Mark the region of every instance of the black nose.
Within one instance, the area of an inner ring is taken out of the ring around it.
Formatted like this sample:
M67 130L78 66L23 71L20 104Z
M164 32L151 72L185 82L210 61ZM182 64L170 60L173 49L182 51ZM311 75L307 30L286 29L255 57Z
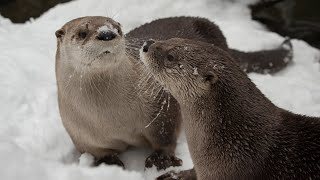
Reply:
M152 46L152 44L156 42L152 40L149 40L145 42L143 48L143 52L148 52L148 50L151 44Z
M117 36L114 32L110 31L104 31L100 32L97 36L97 39L100 40L105 41L109 41L113 39Z

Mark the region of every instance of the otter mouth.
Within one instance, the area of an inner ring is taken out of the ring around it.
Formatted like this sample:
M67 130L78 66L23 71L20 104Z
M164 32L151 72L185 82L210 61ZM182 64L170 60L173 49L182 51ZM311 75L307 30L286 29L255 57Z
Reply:
M97 56L97 58L100 58L106 55L110 54L112 53L108 50L106 50L104 51Z
M87 63L81 62L82 65L86 66L90 66L95 62L102 58L106 55L110 54L111 52L107 50L104 51L95 58L89 62Z
M110 54L111 52L107 50L102 53L103 54Z

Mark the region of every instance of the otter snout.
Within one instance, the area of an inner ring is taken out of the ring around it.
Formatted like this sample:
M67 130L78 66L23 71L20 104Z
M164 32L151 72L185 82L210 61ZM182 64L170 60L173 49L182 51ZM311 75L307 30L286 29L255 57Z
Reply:
M113 33L115 32L109 31L101 31L97 36L98 41L99 40L106 41L114 40L112 39L116 38L117 34Z
M149 40L145 42L143 46L143 52L148 52L150 46L156 42L153 40Z

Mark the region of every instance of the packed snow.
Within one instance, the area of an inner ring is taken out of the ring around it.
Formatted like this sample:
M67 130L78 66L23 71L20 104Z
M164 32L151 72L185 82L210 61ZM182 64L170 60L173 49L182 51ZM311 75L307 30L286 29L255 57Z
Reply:
M250 50L269 49L280 44L284 38L267 30L263 25L251 20L249 10L246 5L254 0L223 1L215 0L163 0L159 1L133 0L119 0L115 1L107 0L79 0L56 6L37 19L23 24L15 24L0 16L0 115L0 176L1 180L24 179L40 180L47 179L59 180L104 179L128 179L132 180L153 179L165 171L158 172L155 168L144 170L144 160L152 151L147 149L131 149L120 157L125 164L126 170L113 166L101 166L96 168L88 167L93 157L87 154L80 155L75 149L61 122L58 110L55 76L55 60L56 40L53 33L69 20L82 16L93 15L98 15L111 17L121 23L125 32L146 22L162 17L186 15L206 17L215 22L221 27L231 47L243 50ZM275 75L268 75L250 74L250 77L265 94L277 105L294 112L315 116L320 116L320 68L319 64L320 54L318 50L299 40L293 40L294 50L294 63L285 70ZM168 170L192 168L192 164L184 135L181 135L176 152L177 156L183 159L184 163L182 167L166 169Z

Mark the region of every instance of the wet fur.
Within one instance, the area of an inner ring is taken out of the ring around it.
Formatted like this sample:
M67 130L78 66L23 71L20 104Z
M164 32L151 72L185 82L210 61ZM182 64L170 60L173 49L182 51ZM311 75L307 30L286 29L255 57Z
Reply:
M320 179L320 118L298 115L282 109L276 106L268 99L262 93L239 67L229 53L216 46L201 42L179 39L172 39L165 41L160 41L151 45L147 53L141 52L141 59L159 82L170 91L180 104L189 147L197 178L201 180L214 179ZM185 176L190 177L191 170L180 173L177 177L184 177L182 173L190 173ZM158 179L175 179L170 174ZM197 67L197 74L193 69Z
M156 150L161 150L173 156L181 120L179 108L174 98L170 98L168 94L163 91L163 89L150 81L150 76L146 76L141 69L139 65L130 60L131 56L127 56L125 52L125 45L120 30L118 39L107 42L99 42L93 37L96 29L106 23L119 28L119 24L111 19L103 17L87 17L74 20L68 23L58 31L58 44L56 58L56 73L58 89L59 108L63 124L71 137L75 145L80 152L86 152L90 153L99 159L123 152L130 146L146 147L150 147ZM79 30L85 23L84 29L88 29L88 39L81 41L76 39ZM106 55L97 55L94 44L102 43L97 48L105 48L111 52ZM92 61L95 56L98 58L92 64L86 63ZM147 129L146 126L154 119L156 119ZM85 65L80 65L80 62L84 62ZM64 35L59 38L59 33Z
M139 59L138 50L146 38L167 39L175 36L194 39L212 43L224 49L228 49L225 39L218 27L211 22L203 18L183 17L161 19L142 26L129 32L124 39L120 24L109 18L103 17L82 17L69 22L57 31L58 43L56 57L56 73L58 88L59 107L62 121L77 148L81 152L89 152L99 159L109 155L123 152L130 146L144 146L151 147L156 150L162 150L170 154L174 154L177 136L179 132L181 119L179 106L174 98L161 87L145 69L138 60ZM91 38L98 27L107 22L117 29L119 34L122 38L108 42L107 50L114 51L107 57L97 57L98 60L92 59L98 52L103 51L106 45L93 38L84 40L79 44L70 42L80 41L77 36L80 31L85 31ZM271 59L278 61L282 56ZM246 53L238 52L246 58ZM173 29L168 31L168 26ZM286 52L280 49L281 52Z
M292 60L292 49L290 41L284 41L289 45L288 49L282 46L269 50L265 50L250 52L244 52L229 48L226 39L218 26L213 22L205 18L195 17L170 17L156 20L145 24L129 32L126 36L126 41L135 43L135 49L130 47L129 51L137 57L139 56L138 52L144 41L151 39L158 40L166 40L172 38L182 38L200 41L212 44L228 52L240 66L242 70L248 73L252 72L263 73L275 73L286 67Z

